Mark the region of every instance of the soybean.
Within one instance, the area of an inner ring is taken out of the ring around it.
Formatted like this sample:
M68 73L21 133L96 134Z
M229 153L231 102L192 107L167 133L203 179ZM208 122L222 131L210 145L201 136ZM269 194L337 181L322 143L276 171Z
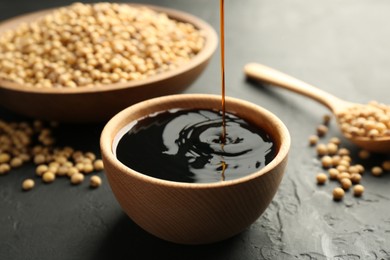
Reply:
M337 201L341 200L344 196L345 195L345 191L341 188L340 187L336 187L335 189L334 187L333 194L333 199Z
M72 175L71 178L71 183L77 185L83 182L84 180L84 175L80 173L76 173Z
M364 190L364 186L357 184L359 185L355 185L353 188L353 192L354 196L358 197L362 196L362 193L363 195L365 188Z
M25 179L22 184L22 189L26 191L31 190L35 185L35 183L33 179Z
M99 176L95 175L93 175L92 177L91 175L90 182L90 187L95 188L99 187L100 185L101 187L102 182L101 178Z

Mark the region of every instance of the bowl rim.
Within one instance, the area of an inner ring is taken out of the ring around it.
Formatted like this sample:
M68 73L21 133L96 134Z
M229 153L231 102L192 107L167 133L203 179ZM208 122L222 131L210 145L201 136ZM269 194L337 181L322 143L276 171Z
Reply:
M46 88L30 87L6 80L0 78L0 88L15 91L40 94L64 95L113 91L130 88L138 88L164 80L184 73L193 69L211 57L217 48L218 44L218 37L214 28L204 20L187 12L171 8L148 4L134 3L110 2L113 4L122 4L137 7L146 7L158 12L162 12L167 14L169 18L179 21L189 23L193 25L204 33L205 40L205 44L201 51L194 56L191 60L176 68L148 77L145 79L103 85L103 84L90 87L62 88ZM28 21L32 21L53 11L62 8L70 6L71 5L66 5L53 8L50 8L24 14L10 18L0 22L0 35L9 29L13 29L26 20ZM85 3L88 4L95 4L93 3Z
M113 151L115 139L119 133L131 123L130 121L125 124L113 134L113 129L116 129L118 125L121 125L124 120L127 121L128 115L140 109L146 105L154 105L165 102L168 103L172 100L186 101L195 100L201 100L207 98L215 100L221 100L221 95L194 93L191 94L176 94L159 97L140 102L121 111L114 116L107 122L102 131L100 139L100 147L103 158L116 167L124 174L129 175L143 181L162 186L168 186L177 188L194 189L221 188L247 182L269 173L273 169L282 163L288 156L291 143L291 139L290 134L287 128L280 118L268 110L262 107L245 100L232 97L225 97L227 103L235 103L258 111L275 124L275 128L281 135L285 139L281 143L278 152L272 160L260 170L242 177L226 181L205 183L193 183L179 182L161 179L143 174L132 169L125 165L116 158Z

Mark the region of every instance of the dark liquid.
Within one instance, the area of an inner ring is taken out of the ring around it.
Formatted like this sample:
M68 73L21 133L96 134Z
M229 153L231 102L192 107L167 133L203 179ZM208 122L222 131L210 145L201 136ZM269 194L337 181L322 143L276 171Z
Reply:
M220 32L221 60L221 99L222 121L222 134L221 139L222 143L225 143L226 133L226 123L225 116L226 112L225 97L225 38L224 33L225 35L224 24L224 0L220 0Z
M226 113L225 104L225 57L224 24L224 0L220 0L220 32L221 54L221 111L201 110L190 110L168 111L162 112L157 115L144 118L135 123L119 141L116 150L116 156L125 165L139 172L156 178L178 182L199 183L208 183L236 179L253 173L262 168L274 158L276 153L275 148L269 136L260 129L233 115Z
M222 143L221 134L222 117L221 112L206 110L176 110L162 112L154 116L147 117L139 120L119 140L116 150L116 157L125 165L143 174L161 179L179 182L198 183L208 183L239 178L255 172L262 168L275 157L275 148L269 136L261 130L240 118L230 114L225 113L226 127L225 143Z

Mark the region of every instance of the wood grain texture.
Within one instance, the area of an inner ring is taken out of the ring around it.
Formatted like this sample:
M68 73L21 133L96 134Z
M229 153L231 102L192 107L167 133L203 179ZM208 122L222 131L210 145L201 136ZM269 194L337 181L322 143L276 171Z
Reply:
M130 218L141 227L150 233L165 240L182 244L204 244L211 243L226 239L239 233L255 222L268 206L275 194L282 179L287 160L290 143L290 137L287 129L279 119L265 109L242 100L226 97L226 110L250 121L270 134L277 147L277 155L269 164L259 171L250 175L235 180L215 183L201 184L171 182L147 176L137 172L125 166L116 159L113 153L113 144L118 132L125 126L132 121L155 112L176 108L218 109L221 103L220 96L200 94L179 94L148 100L132 106L124 110L112 118L105 127L101 136L101 148L106 174L113 192L120 205Z

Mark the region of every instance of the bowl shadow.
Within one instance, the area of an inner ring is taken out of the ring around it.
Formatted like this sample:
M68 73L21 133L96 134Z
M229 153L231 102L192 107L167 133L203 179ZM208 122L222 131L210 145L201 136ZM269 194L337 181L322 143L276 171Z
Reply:
M223 241L211 244L201 245L184 245L172 243L158 238L146 232L124 214L119 216L116 223L112 225L112 229L108 231L106 237L101 241L101 245L97 247L98 249L91 259L111 259L115 254L115 259L184 259L188 260L195 259L236 259L237 255L244 257L247 246L245 242L251 230L246 230L239 234L233 237Z

